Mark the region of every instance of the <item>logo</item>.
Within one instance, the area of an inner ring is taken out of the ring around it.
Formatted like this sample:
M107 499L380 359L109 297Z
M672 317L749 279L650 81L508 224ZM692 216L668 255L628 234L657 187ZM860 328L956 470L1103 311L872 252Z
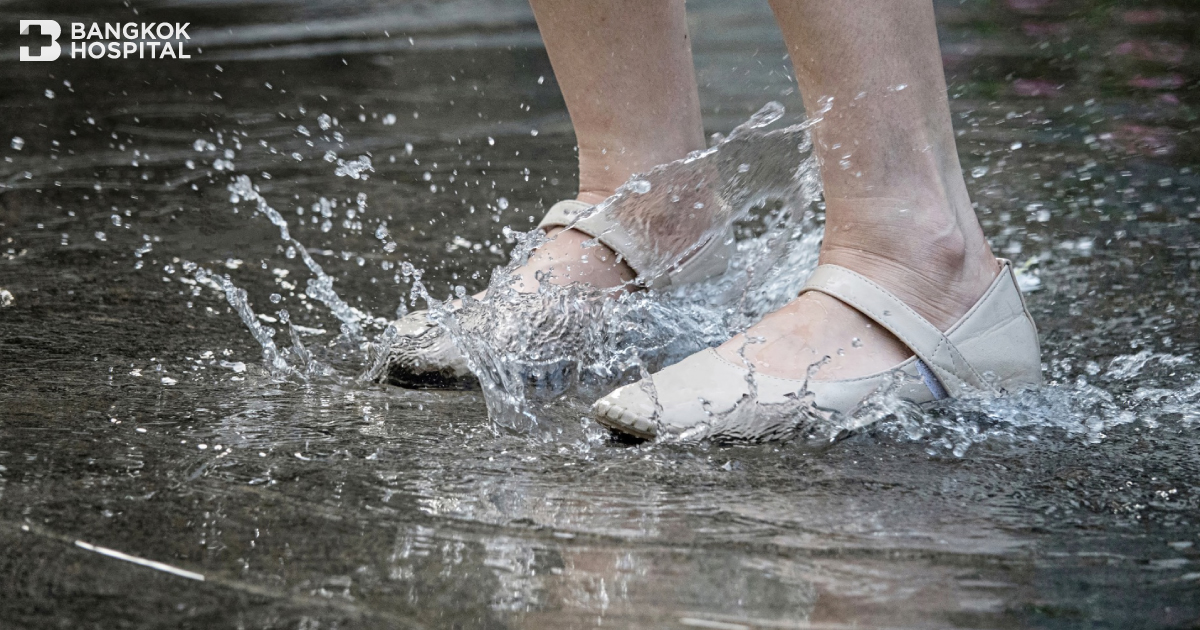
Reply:
M51 41L48 45L42 45L40 54L32 54L30 46L20 46L20 61L54 61L60 57L62 49L58 42L61 33L61 29L58 23L52 20L20 20L20 35L30 35L30 26L38 26L43 37L50 37Z
M72 22L70 26L70 59L191 59L185 47L185 41L190 39L187 30L191 23L170 23L164 22L142 23L84 23ZM32 37L31 27L37 27L41 37L50 39L49 43L38 47L20 46L20 61L54 61L60 58L64 51L64 44L59 43L64 29L54 20L20 20L20 35Z

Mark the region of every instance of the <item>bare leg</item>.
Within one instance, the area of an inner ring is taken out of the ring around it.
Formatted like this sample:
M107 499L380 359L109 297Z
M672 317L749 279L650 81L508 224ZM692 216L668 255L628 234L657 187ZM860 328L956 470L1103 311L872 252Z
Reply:
M631 175L679 158L705 146L683 0L605 0L601 2L580 2L569 0L530 0L575 129L579 150L580 184L578 199L595 204L612 195ZM597 287L614 287L633 278L633 273L605 247L583 248L589 237L572 229L552 234L554 240L540 248L520 275L519 290L536 290L535 271L549 271L552 283L588 282Z
M815 114L832 104L814 131L816 152L821 162L827 206L826 231L820 262L841 265L873 278L943 331L959 319L984 292L999 270L971 207L959 165L951 122L931 0L771 0L785 37L808 112ZM719 349L727 358L736 359L740 347L762 373L801 378L807 366L827 356L831 359L817 376L822 379L853 377L893 367L911 354L900 342L845 305L821 294L807 293L747 331L755 344L740 335Z

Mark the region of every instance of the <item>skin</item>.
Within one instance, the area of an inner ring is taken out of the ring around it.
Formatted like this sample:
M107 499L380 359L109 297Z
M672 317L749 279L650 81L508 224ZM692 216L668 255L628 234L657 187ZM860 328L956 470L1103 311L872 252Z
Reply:
M971 207L954 141L931 0L772 0L772 6L787 43L808 112L818 112L832 104L814 130L815 151L820 162L827 206L826 231L820 263L841 265L875 280L943 331L955 323L987 289L999 269ZM580 199L594 204L612 194L630 175L704 147L698 99L682 0L607 0L603 2L531 1L578 138L580 161ZM717 349L729 360L751 362L760 373L802 379L810 366L823 360L817 379L850 378L889 369L912 354L897 340L851 308L823 294L806 293ZM598 287L617 287L635 275L603 247L582 248L587 236L568 229L538 250L525 271L524 289L535 290L534 271L550 271L553 282L587 281Z
M686 156L689 152L706 148L683 0L605 0L601 2L571 2L563 0L531 0L531 4L576 133L579 155L579 200L595 205L612 195L631 175ZM537 290L536 274L549 272L549 281L557 285L583 281L601 288L624 286L637 275L605 246L584 247L591 237L574 230L549 230L551 241L536 250L527 265L518 271L514 289L530 292Z

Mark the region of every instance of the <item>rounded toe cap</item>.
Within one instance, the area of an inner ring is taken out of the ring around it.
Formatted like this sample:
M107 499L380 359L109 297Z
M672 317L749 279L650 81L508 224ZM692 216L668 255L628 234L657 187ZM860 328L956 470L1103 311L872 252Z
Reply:
M621 388L596 402L592 408L593 417L601 424L612 429L644 439L653 439L657 434L654 405L651 396L643 391L638 382Z
M477 382L469 369L466 359L448 335L428 318L428 311L415 311L395 322L396 336L389 350L387 381L400 387L420 389L459 389L477 386Z

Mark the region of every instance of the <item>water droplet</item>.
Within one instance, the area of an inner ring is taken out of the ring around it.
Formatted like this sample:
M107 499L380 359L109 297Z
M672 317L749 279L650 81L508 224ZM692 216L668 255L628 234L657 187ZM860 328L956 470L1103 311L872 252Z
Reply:
M24 139L18 136L12 138L11 142L11 146L14 150L21 151L25 145Z
M766 104L747 121L742 127L752 129L757 129L765 127L774 123L782 118L785 112L783 105L773 101Z
M360 155L358 159L347 162L341 159L337 160L338 167L335 170L335 175L342 177L346 176L356 180L360 179L365 180L369 179L368 172L374 172L372 161L368 156Z

